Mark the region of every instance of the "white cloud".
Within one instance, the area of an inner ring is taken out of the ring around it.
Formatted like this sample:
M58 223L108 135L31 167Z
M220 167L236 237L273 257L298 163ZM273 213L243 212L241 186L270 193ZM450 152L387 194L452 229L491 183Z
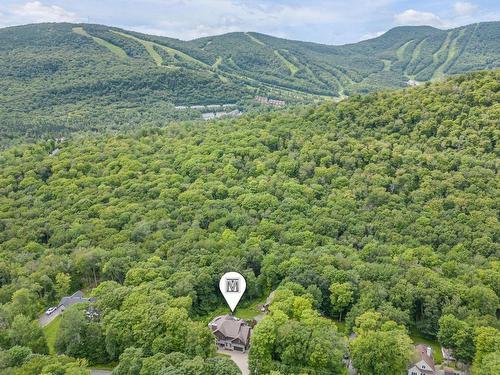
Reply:
M449 22L442 19L437 15L433 13L429 12L425 12L419 11L412 9L408 9L394 16L395 22L399 25L426 25L438 27L446 27L451 26Z
M333 44L356 42L362 39L376 37L379 33L374 31L387 29L396 25L420 25L425 24L445 28L481 21L499 19L498 11L487 7L477 0L449 0L447 9L439 8L429 0L413 4L426 5L430 8L416 9L399 8L399 1L393 0L192 0L0 0L0 27L30 23L51 21L88 22L111 25L153 34L188 39L236 31L255 31L293 39L308 40ZM474 6L481 3L481 9Z
M255 31L289 39L306 40L334 44L357 42L362 35L372 30L380 30L386 27L379 22L375 25L369 25L374 17L385 12L392 16L387 10L394 0L354 0L347 2L343 0L142 0L139 8L125 7L117 19L116 9L110 6L115 0L108 0L99 7L99 17L93 17L92 22L113 25L142 32L188 40L200 37L239 31ZM86 15L82 6L78 12ZM125 2L135 2L135 0L121 0ZM95 3L99 0L86 0Z
M188 39L236 31L272 30L281 28L285 25L289 28L306 25L333 23L337 19L338 15L330 9L325 9L316 5L292 5L258 2L249 2L234 0L221 0L217 1L207 0L191 0L193 1L175 2L170 3L170 12L171 16L157 21L153 27L147 24L139 24L132 28L138 31L147 32L153 31L158 34L178 37L184 39ZM281 32L274 32L275 36Z
M376 37L380 36L386 32L384 31L375 31L377 32L372 32L365 34L361 36L360 40L364 40L376 38Z
M20 5L12 6L8 15L8 17L19 23L57 22L74 22L79 20L76 13L68 11L59 6L53 5L45 5L40 1L33 1Z
M470 2L464 1L457 1L445 12L446 16L443 18L434 13L423 11L418 11L413 9L409 9L395 15L394 18L396 24L401 25L428 25L443 28L451 28L476 22L498 19L498 12L489 12L485 15L484 12L478 12L478 6Z
M459 1L454 4L454 10L457 15L462 16L469 16L475 13L477 9L477 6L469 2L465 2Z

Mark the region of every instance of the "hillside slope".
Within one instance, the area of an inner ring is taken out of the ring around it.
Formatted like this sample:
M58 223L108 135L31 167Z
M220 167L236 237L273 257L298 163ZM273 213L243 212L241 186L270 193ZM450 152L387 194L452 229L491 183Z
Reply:
M500 21L470 25L446 31L428 27L398 27L377 38L350 45L332 46L287 40L256 33L234 33L188 41L142 34L100 25L80 24L38 24L0 29L0 135L3 140L20 136L32 138L78 130L93 130L104 127L118 128L126 124L157 123L175 119L189 118L189 114L174 110L174 105L234 103L261 94L284 99L290 102L309 100L316 97L334 97L377 90L390 87L402 87L409 78L420 81L440 78L445 75L482 69L492 69L500 66Z
M2 348L21 344L9 341L16 314L32 318L56 301L66 278L72 290L100 285L95 291L103 317L87 335L78 333L79 344L61 348L74 357L115 361L127 347L141 348L140 356L179 351L190 357L212 355L213 339L205 325L191 325L189 317L210 317L213 310L224 305L217 287L220 276L230 269L243 273L248 281L244 301L260 298L287 281L324 315L337 320L338 312L330 303L331 284L346 282L353 296L343 312L348 330L363 312L376 309L383 317L435 338L443 315L460 321L455 325L464 326L462 340L451 344L467 346L457 354L467 363L475 356L472 343L475 326L498 326L499 265L498 222L498 121L500 97L500 71L470 74L412 89L355 96L336 104L219 122L170 124L167 128L116 135L83 136L57 144L52 141L13 147L0 153L0 315L3 325ZM301 350L292 350L296 329L278 331L284 338L254 351L264 357L251 365L282 369L283 373L315 373L308 366L319 366L310 351L324 347L307 343L309 335L300 335ZM184 328L200 340L174 340L170 337L181 320Z

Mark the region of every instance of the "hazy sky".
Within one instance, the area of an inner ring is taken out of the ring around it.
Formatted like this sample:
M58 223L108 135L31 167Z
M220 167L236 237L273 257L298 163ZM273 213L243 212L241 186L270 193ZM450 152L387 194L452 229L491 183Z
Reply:
M37 1L15 0L0 0L0 27L38 22L87 22L111 25L148 33L187 39L235 31L255 31L288 38L334 44L354 42L376 36L397 25L430 25L441 28L449 28L481 21L500 20L500 1L490 0L453 1L443 0L404 1L384 0L354 0L348 1L326 0L146 0L139 1L129 0L43 0Z

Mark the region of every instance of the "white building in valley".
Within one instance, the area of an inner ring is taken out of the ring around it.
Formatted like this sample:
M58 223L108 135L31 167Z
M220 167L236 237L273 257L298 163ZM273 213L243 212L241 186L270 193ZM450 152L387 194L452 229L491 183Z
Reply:
M416 361L408 370L408 375L437 375L433 358L432 349L424 345L418 345L415 347Z

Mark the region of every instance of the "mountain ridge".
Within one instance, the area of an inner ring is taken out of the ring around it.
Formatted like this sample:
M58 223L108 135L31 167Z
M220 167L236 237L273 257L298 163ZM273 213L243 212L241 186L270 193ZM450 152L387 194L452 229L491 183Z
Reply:
M498 23L499 21L483 21L445 29L438 28L430 25L403 25L395 26L387 30L378 36L370 37L354 42L350 42L338 44L332 44L292 38L291 39L276 35L268 34L253 30L241 31L235 31L198 37L190 39L184 39L158 34L149 34L144 32L123 27L96 23L89 23L85 22L81 23L69 22L40 22L0 27L0 32L4 30L29 27L41 25L62 25L83 26L87 25L92 26L109 27L107 28L126 31L141 34L165 38L180 42L192 42L210 38L215 38L227 35L242 35L250 33L287 41L305 43L323 46L336 47L354 45L363 42L381 38L390 33L400 30L404 30L408 29L413 30L417 29L433 31L444 32L480 24L485 24Z
M10 139L19 136L37 138L51 128L69 131L96 129L102 127L121 128L124 124L155 123L194 118L200 114L176 112L175 106L237 103L248 106L256 95L267 96L294 104L366 93L383 89L404 87L410 82L437 80L447 75L500 68L500 22L486 22L445 30L422 26L393 28L379 37L352 44L336 46L290 40L252 32L226 34L187 41L161 36L149 35L108 26L89 24L57 23L34 24L0 29L0 135Z

